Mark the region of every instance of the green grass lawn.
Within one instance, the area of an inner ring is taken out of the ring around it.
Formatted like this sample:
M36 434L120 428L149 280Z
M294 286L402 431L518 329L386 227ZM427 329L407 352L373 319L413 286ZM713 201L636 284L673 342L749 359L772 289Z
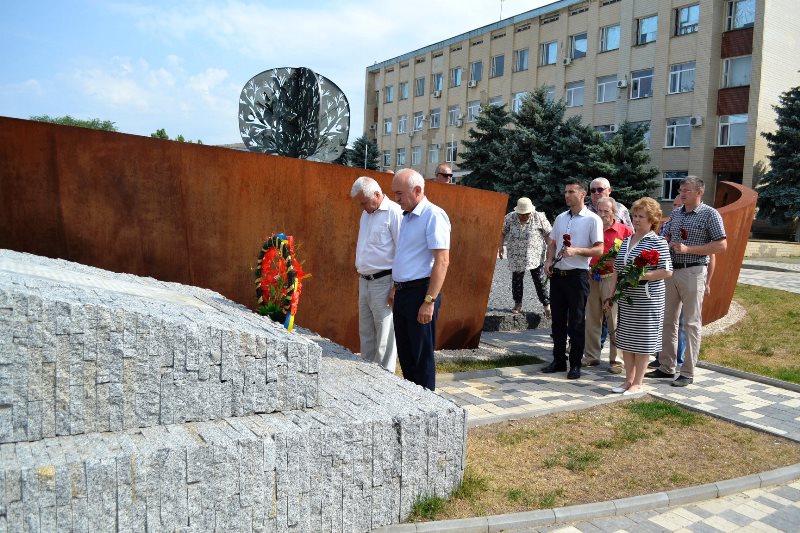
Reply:
M800 384L800 295L784 291L740 284L735 289L734 300L745 308L747 316L725 332L704 338L701 345L701 360L764 376Z
M519 366L537 364L543 361L535 356L520 354L512 354L490 359L484 359L460 358L445 360L436 363L436 373L453 373L469 371L484 370L495 368Z

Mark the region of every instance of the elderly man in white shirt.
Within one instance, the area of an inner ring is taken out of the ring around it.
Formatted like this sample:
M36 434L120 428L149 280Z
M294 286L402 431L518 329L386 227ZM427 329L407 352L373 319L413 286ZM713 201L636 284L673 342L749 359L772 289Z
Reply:
M403 217L401 207L384 195L377 181L369 177L358 177L351 187L351 196L363 207L360 222L355 264L359 277L359 329L361 356L380 365L393 374L396 366L396 346L392 311L389 301L392 284L392 268Z

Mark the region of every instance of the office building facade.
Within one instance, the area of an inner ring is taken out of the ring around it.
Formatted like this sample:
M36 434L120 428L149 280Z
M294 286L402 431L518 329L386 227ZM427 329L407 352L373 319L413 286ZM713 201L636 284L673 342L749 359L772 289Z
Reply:
M516 111L525 95L538 86L546 86L551 97L565 100L568 116L577 115L603 135L611 136L623 121L648 124L648 141L653 163L661 170L660 187L652 194L667 202L677 194L677 184L687 173L703 177L707 184L706 201L712 200L717 180L727 180L752 186L767 164L768 146L759 133L775 129L773 108L782 92L800 83L800 39L791 11L799 6L794 0L562 0L379 63L366 69L365 132L378 143L384 168L413 167L430 179L437 164L445 161L460 175L458 155L482 107L501 103Z

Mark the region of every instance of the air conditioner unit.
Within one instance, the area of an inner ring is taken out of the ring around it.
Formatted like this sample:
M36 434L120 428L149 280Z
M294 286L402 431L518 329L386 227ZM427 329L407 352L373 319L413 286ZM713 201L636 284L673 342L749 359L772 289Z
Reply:
M611 124L609 127L609 132L612 133L616 133L618 130L618 126L615 124Z
M441 91L433 91L432 95L434 99L435 98L440 98L441 96Z
M373 124L369 126L371 127L369 129L374 131L375 130L377 129L377 125L378 124L374 123Z
M463 121L462 119L458 119L455 123L455 126L458 127L462 127L463 125Z
M567 66L571 64L572 59L570 57L566 57L562 59L562 65Z
M690 117L690 126L695 127L699 127L703 125L703 119L700 115L695 115Z
M469 80L467 86L470 88L475 88L477 85L477 81L475 80Z
M617 81L617 88L626 88L628 84L627 85L627 80L623 78L623 79Z

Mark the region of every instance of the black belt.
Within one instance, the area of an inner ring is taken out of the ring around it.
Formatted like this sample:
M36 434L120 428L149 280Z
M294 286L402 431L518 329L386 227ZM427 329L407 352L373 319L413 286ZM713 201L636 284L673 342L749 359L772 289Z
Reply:
M394 286L395 290L399 290L429 285L430 277L429 277L403 282L394 282Z
M376 280L391 274L393 270L389 269L390 270L386 270L380 271L374 274L368 275L359 274L360 277L368 281Z
M706 266L706 264L702 262L693 262L691 263L673 263L673 268L674 270L687 268L699 266Z
M569 276L573 276L587 273L589 270L581 269L569 269L565 270L559 269L553 269L553 276L559 276L564 277Z

